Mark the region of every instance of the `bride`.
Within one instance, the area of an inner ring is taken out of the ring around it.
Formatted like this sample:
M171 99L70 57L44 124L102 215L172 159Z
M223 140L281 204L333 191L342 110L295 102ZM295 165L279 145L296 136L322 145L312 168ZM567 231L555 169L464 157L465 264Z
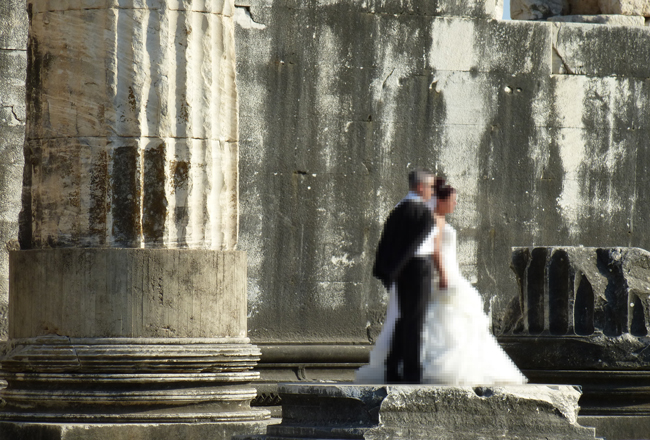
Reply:
M434 259L438 260L436 265L439 269L439 286L433 290L423 329L421 356L423 382L431 384L460 385L489 385L522 384L528 381L503 350L490 332L488 318L483 311L483 303L480 294L461 274L456 255L456 231L446 221L446 215L453 213L456 205L456 190L450 186L444 185L436 188L437 203L433 214L437 223L433 231L434 239ZM355 383L385 383L385 361L389 351L395 323L399 313L394 286L390 292L389 302L385 324L370 355L370 363L356 371Z

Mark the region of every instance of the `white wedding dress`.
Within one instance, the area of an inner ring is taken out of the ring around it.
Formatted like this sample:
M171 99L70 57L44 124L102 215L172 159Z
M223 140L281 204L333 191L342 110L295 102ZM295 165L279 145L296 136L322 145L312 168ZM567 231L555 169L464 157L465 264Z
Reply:
M483 311L483 303L479 292L462 276L456 257L456 231L448 224L442 229L441 246L441 253L448 280L448 288L443 290L434 288L424 324L421 357L424 383L452 385L487 385L524 384L527 380L499 345L490 331L488 318ZM367 384L385 383L385 361L389 351L395 323L399 313L394 287L391 291L385 324L370 355L370 363L357 371L355 382ZM439 228L435 228L433 233L437 234Z

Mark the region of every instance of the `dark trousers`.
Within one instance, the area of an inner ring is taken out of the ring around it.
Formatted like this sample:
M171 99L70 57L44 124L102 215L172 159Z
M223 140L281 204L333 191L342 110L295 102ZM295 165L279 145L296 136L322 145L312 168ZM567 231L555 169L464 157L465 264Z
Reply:
M430 258L412 258L403 269L396 282L397 293L400 315L396 323L389 354L386 362L387 372L387 382L392 383L421 383L422 377L422 370L420 360L420 354L422 338L422 333L431 287L432 264ZM400 363L402 367L402 375L398 374Z

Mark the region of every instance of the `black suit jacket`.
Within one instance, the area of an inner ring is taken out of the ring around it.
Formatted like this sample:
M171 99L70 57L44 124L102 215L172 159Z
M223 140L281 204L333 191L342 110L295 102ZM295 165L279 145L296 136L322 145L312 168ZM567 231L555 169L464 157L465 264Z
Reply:
M413 256L432 229L435 223L430 210L423 202L415 200L405 200L393 209L385 223L377 249L375 263L373 269L373 275L381 281L388 290L397 278L404 267Z

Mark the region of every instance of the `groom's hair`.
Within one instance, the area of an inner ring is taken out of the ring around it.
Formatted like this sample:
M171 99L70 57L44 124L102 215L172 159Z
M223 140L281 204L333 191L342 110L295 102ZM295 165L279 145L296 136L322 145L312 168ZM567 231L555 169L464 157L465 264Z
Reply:
M427 169L418 168L413 170L409 172L408 177L409 190L415 190L420 183L424 183L425 180L433 174Z

